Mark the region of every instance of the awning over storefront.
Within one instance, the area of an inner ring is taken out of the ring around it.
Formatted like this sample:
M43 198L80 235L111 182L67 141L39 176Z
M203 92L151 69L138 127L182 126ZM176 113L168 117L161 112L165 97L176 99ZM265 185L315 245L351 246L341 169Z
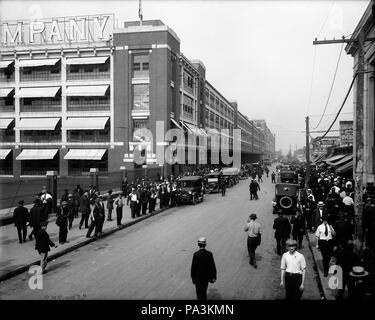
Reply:
M314 164L318 162L322 161L322 160L325 156L325 154L322 154L315 156L312 160L311 162Z
M0 129L4 129L3 130L8 128L10 124L14 121L14 118L3 118L1 119L0 120Z
M68 86L65 92L67 96L105 96L107 89L108 91L109 85L94 85L92 86Z
M5 98L3 97L8 97L13 90L14 92L14 88L0 88L0 97Z
M81 118L75 117L77 118L68 118L64 125L64 127L68 130L103 130L105 127L108 121L109 117L93 117Z
M182 124L186 127L187 127L189 131L197 136L205 136L199 128L194 125L186 123L187 122L181 121Z
M64 159L67 160L101 160L107 150L105 149L69 149L68 153L65 155Z
M74 58L67 58L66 63L68 65L77 65L96 64L104 64L110 58L107 56L105 57L92 57Z
M23 130L55 130L56 127L60 119L61 118L22 118L16 127L16 129Z
M27 88L20 88L18 95L19 98L29 98L48 97L55 97L58 92L60 89L60 87L32 87Z
M49 160L54 158L58 151L58 149L23 149L21 153L16 157L16 160Z
M329 162L335 162L345 157L345 154L339 154L341 155L336 155L326 159L324 161L328 163Z
M12 150L13 149L0 149L0 160L2 160L6 159L9 154Z
M329 164L329 165L337 167L344 164L349 161L353 159L353 155L351 154L352 155L347 155L338 161L334 162L335 163L329 162L327 160L327 164Z
M182 130L183 129L179 123L178 125L178 122L171 118L172 119L170 119L173 124L178 128Z
M9 60L7 61L0 61L0 69L4 69L9 67L14 61L15 60Z
M30 67L45 66L49 66L54 65L61 59L31 59L29 60L20 60L18 64L18 65L20 68L25 67Z
M353 170L353 160L350 161L344 165L336 169L336 173L342 173L347 172Z

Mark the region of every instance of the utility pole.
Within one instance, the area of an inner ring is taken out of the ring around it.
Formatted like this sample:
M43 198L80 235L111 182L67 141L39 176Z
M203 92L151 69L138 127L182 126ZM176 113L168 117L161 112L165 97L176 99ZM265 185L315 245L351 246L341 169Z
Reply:
M354 112L355 118L354 126L355 138L353 149L354 158L353 175L355 179L354 214L354 223L355 227L354 234L354 241L355 249L358 253L362 253L363 239L362 227L363 213L363 186L364 182L363 175L364 153L364 139L363 124L364 110L363 105L364 83L364 53L363 49L364 45L364 34L361 30L358 36L358 54L357 77L356 100Z
M353 164L353 176L355 180L354 213L354 222L355 226L354 233L354 243L355 251L359 254L361 254L363 245L363 234L362 230L363 218L363 190L364 182L363 175L364 153L364 134L363 129L364 110L363 105L364 83L364 74L368 72L364 72L364 53L363 49L366 42L373 42L375 38L371 37L365 38L364 30L360 30L357 38L353 39L345 39L344 37L340 40L335 40L313 41L313 45L320 44L347 43L355 43L358 51L358 59L356 71L357 76L356 91L356 101L354 105L354 125L355 139L353 145L353 155L354 159Z
M310 177L311 173L310 162L310 151L309 134L310 136L309 127L309 116L306 116L306 175L305 184L305 188L308 189L310 184Z

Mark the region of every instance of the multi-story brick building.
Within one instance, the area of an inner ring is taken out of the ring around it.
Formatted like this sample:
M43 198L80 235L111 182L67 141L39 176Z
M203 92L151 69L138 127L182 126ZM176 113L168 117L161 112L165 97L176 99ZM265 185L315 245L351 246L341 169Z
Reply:
M44 19L38 22L25 21L5 22L1 24L2 44L0 54L0 128L1 140L0 153L1 175L15 176L44 175L47 170L57 170L61 176L76 175L95 167L104 172L117 172L124 166L129 170L143 165L134 163L133 151L141 145L144 149L145 163L150 168L161 169L156 160L156 149L162 145L166 146L172 142L149 140L134 135L135 130L145 128L156 138L159 122L163 123L162 131L177 128L184 130L186 142L188 133L207 138L209 129L229 129L229 133L221 136L229 139L229 146L233 147L233 129L241 128L242 161L263 159L275 145L266 139L274 139L240 113L236 102L230 102L206 80L204 64L198 60L189 60L180 52L180 40L174 31L160 21L125 22L122 28L113 28L114 15L98 15L94 16ZM177 173L185 169L185 164L163 165L164 174ZM198 145L199 140L189 140ZM210 150L210 142L205 150Z

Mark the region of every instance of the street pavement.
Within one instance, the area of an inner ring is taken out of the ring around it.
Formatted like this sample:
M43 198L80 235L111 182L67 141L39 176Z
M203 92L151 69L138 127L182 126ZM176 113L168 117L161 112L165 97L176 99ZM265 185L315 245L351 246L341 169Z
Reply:
M274 190L269 178L264 177L261 184L260 199L250 201L248 189L249 180L242 180L238 185L227 189L227 195L223 197L219 194L206 195L203 203L172 208L86 245L48 263L48 271L43 277L43 290L30 290L28 284L31 276L26 272L0 283L0 299L86 299L165 300L196 299L195 290L190 277L190 270L193 253L197 250L197 239L203 236L207 237L207 249L213 252L218 274L217 282L209 285L208 299L225 300L279 300L285 298L285 291L280 286L280 258L275 252L275 241L272 226L275 217L272 213L272 201ZM247 235L243 228L250 213L256 213L262 228L262 243L256 253L258 268L254 269L250 264L246 246ZM310 300L321 300L316 274L313 268L313 257L306 238L301 251L306 257L307 267L305 290L301 299ZM31 242L20 245L14 243L14 253L7 252L7 267L13 266L21 261L19 249L37 259L38 256ZM81 230L74 229L68 236L68 240L77 241ZM51 240L56 241L57 236L50 227ZM2 234L1 241L6 241Z

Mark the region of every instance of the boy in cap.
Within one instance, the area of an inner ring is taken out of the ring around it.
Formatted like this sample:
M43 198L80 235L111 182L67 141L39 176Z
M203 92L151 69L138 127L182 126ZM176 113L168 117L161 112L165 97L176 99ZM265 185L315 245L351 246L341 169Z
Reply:
M260 245L261 239L261 232L259 222L258 224L255 220L257 219L256 213L255 215L254 213L250 215L248 220L244 229L245 232L248 232L247 245L250 261L249 263L255 268L257 268L257 266L255 258L255 252L256 248Z
M287 300L298 300L301 298L304 287L305 276L306 268L306 262L304 256L296 250L297 246L297 241L290 239L286 241L287 249L289 250L282 255L281 264L281 281L280 286L285 287Z
M191 268L191 276L193 284L196 286L196 294L198 300L207 300L207 293L208 283L214 283L217 278L217 273L215 264L212 252L205 249L206 245L206 238L203 237L198 239L199 250L194 253Z
M41 260L40 261L40 266L42 270L43 274L44 273L47 265L48 253L50 251L50 247L54 247L57 248L57 245L56 245L51 241L47 232L46 233L47 226L47 222L42 222L40 225L41 229L37 232L36 237L35 236L36 240L35 248L38 252L40 256Z

